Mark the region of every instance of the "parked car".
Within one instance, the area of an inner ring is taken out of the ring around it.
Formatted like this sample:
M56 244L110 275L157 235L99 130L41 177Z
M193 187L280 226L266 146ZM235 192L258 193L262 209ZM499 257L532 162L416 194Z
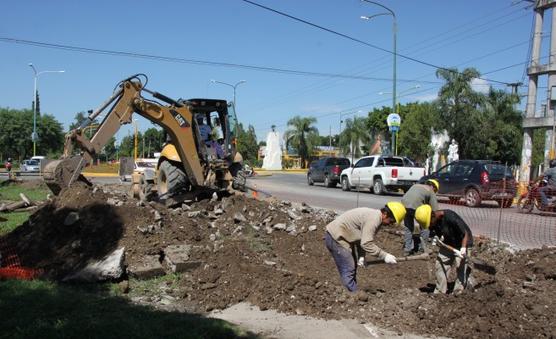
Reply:
M405 192L425 174L424 167L416 167L414 163L409 158L398 156L384 156L377 155L373 156L367 156L360 159L351 167L342 171L341 176L342 190L347 191L353 188L367 189L371 189L374 194L383 194L389 191L393 191L401 189Z
M451 163L441 168L437 171L420 179L420 183L430 178L438 180L440 185L439 195L448 197L453 202L457 202L463 197L466 205L472 207L480 206L483 200L493 200L499 203L504 208L510 207L516 194L516 184L512 172L503 164L490 160L460 160Z
M316 182L323 182L326 187L336 187L340 180L340 174L345 168L349 168L350 164L350 160L346 158L336 157L327 157L314 161L311 163L307 173L307 179L308 185L312 185Z
M20 171L28 173L29 172L39 172L40 170L40 164L39 160L34 159L30 159L28 160L24 160L21 165L20 167Z

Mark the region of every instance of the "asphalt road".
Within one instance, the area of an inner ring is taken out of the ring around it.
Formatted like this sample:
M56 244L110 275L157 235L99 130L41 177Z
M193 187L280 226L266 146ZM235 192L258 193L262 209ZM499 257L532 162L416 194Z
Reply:
M556 246L556 216L544 216L537 214L525 214L519 213L516 207L501 209L495 202L485 202L481 207L475 208L460 205L450 204L447 199L441 199L440 209L453 209L463 218L470 227L474 235L481 235L507 243L518 249L534 248L544 246ZM360 206L375 208L381 208L389 201L400 201L403 194L397 193L380 196L374 195L368 191L362 192L343 192L340 187L334 188L326 188L321 183L317 183L313 186L308 186L305 174L286 173L288 174L274 173L270 176L255 177L249 180L249 184L254 186L258 189L267 192L280 199L305 202L311 206L335 210L340 213L347 210Z
M488 202L477 208L471 208L464 206L449 204L447 200L442 200L446 202L440 204L440 209L452 209L462 216L475 235L482 235L511 245L517 249L535 248L543 246L556 246L556 217L536 214L519 214L516 207L501 209L496 204ZM342 191L340 187L334 188L327 188L318 182L313 186L307 186L306 175L297 173L274 173L269 176L257 176L249 179L248 184L279 199L304 202L313 207L332 209L339 213L360 206L375 208L381 208L389 201L400 201L402 194L392 194L381 196L374 195L369 192ZM119 177L91 177L91 181L96 184L115 184L120 183ZM21 176L21 180L37 180L39 176ZM4 174L0 172L0 181L8 179ZM259 196L264 198L265 194L260 192Z

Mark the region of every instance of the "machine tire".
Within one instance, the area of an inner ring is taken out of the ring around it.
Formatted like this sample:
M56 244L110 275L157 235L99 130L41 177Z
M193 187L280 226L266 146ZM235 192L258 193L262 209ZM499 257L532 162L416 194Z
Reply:
M349 181L347 176L343 176L345 177L342 177L341 182L342 190L345 191L350 191L350 186Z
M171 196L176 193L183 191L187 191L189 187L189 181L184 171L179 167L175 165L171 162L167 160L163 160L159 168L157 180L158 191L158 195L167 197Z
M378 178L379 179L375 179L373 185L372 190L374 194L378 195L382 195L386 192L385 191L384 185L382 179Z
M307 182L309 186L313 186L314 184L314 182L311 176L311 174L308 174L307 177Z
M468 207L479 207L481 204L482 199L478 191L474 188L470 188L466 190L465 195L465 202Z

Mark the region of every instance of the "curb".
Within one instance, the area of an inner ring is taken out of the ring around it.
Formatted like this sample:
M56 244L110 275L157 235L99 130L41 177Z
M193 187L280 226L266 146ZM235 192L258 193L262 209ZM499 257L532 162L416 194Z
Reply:
M308 170L306 169L295 169L277 170L266 170L259 168L254 168L255 172L266 173L307 173Z

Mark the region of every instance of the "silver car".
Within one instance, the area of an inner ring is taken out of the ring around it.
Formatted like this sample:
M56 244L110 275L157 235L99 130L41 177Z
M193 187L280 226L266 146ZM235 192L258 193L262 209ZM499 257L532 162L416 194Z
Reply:
M39 172L40 170L40 164L38 160L24 160L20 168L21 172Z

